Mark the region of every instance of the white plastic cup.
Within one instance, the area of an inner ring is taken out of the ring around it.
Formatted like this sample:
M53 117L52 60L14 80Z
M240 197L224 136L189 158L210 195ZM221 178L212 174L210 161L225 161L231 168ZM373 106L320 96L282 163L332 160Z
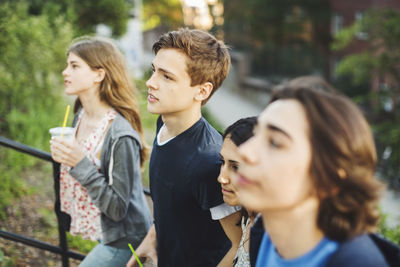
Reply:
M63 134L62 139L65 140L69 141L73 141L75 137L75 128L69 127L54 127L56 128L51 128L49 131L52 137L61 137L61 134Z

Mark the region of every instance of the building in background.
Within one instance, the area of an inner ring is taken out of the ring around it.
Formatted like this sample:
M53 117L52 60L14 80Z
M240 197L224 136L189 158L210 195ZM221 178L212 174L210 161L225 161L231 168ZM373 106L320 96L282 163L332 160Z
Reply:
M366 10L372 8L376 8L380 9L387 8L398 10L400 10L400 0L354 0L350 1L346 0L330 0L332 10L331 31L332 37L334 35L344 28L353 25L356 21L361 21ZM344 56L365 51L368 47L368 34L365 32L356 32L356 40L351 43L347 48L341 51L333 53L330 60L332 68L331 69L331 77L334 77L334 72L337 65Z

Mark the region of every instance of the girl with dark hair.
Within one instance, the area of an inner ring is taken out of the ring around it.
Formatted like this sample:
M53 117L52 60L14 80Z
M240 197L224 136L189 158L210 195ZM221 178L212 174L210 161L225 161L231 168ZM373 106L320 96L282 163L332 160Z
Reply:
M240 205L237 195L237 189L231 182L231 178L237 171L240 165L240 161L238 151L238 147L253 135L253 129L257 121L257 117L248 117L237 121L226 129L223 138L224 140L220 154L222 159L221 171L217 181L221 184L221 186L224 202L231 206L236 206ZM238 229L224 229L226 234L232 243L232 246L218 266L221 267L225 266L244 267L250 266L249 251L249 246L250 228L254 222L255 214L242 208L240 213L236 214L239 216L231 219L235 219L238 221L238 225L230 227Z

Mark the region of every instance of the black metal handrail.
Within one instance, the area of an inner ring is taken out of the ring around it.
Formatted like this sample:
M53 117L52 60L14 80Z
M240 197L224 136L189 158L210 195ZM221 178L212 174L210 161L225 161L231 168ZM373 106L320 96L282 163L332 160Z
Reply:
M81 260L85 257L85 255L68 250L68 247L66 235L66 230L64 229L61 217L59 187L59 166L60 164L53 161L50 153L44 152L4 137L0 135L0 146L4 146L21 152L52 163L53 165L53 172L55 196L55 205L54 209L56 214L58 226L59 238L59 246L55 246L35 239L12 233L0 230L0 237L44 250L57 254L60 254L62 259L62 267L69 267L69 258ZM150 195L149 189L145 188L143 192L147 195Z
M19 151L23 153L31 155L35 157L40 158L47 161L53 162L50 153L44 152L23 144L17 142L7 138L0 136L0 145L3 146Z
M40 241L35 239L12 233L0 230L0 235L2 238L17 242L34 247L51 252L53 253L62 255L63 254L63 250L59 247ZM72 258L76 259L81 260L85 257L85 255L72 251L67 251L68 258Z

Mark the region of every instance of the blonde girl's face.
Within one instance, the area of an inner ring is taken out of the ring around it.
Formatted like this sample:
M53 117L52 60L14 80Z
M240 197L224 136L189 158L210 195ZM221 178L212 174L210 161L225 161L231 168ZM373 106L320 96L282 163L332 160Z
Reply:
M234 183L238 190L239 200L244 207L260 212L267 211L282 211L292 209L313 195L314 190L309 173L311 158L311 147L308 135L308 124L304 109L298 100L277 100L269 105L259 117L257 126L255 127L254 136L239 147L239 153L241 160L241 165L238 173L235 177Z
M233 206L239 205L236 186L235 188L231 180L233 176L237 173L240 159L238 151L238 147L234 144L229 135L224 139L224 140L220 154L223 162L221 166L220 175L219 173L218 182L220 183L224 201L226 204Z
M86 62L75 54L71 52L68 56L67 63L67 67L63 70L62 74L64 77L65 94L70 95L78 95L85 92L89 90L97 90L99 86L102 79L98 71L92 70Z

